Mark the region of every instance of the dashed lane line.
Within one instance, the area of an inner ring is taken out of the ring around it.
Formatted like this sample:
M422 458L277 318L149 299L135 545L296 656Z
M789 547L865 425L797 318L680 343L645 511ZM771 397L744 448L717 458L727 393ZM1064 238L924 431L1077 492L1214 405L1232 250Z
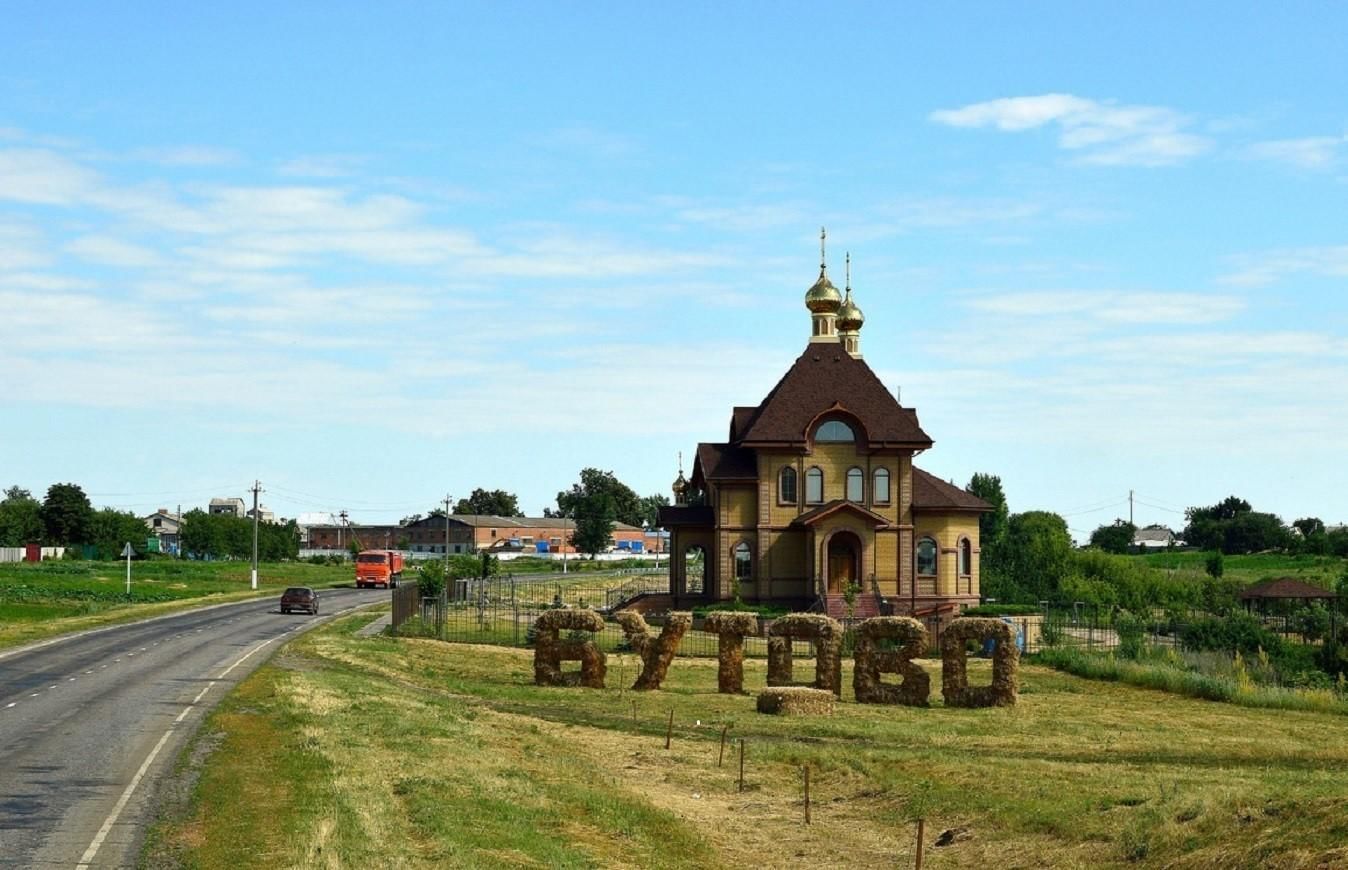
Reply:
M151 765L178 726L216 683L223 680L236 668L263 648L302 628L311 627L313 623L307 621L291 627L280 634L257 644L207 684L198 694L178 715L153 748L121 795L76 866L76 869L90 867L108 833L117 820ZM333 617L359 609L362 604L333 613Z

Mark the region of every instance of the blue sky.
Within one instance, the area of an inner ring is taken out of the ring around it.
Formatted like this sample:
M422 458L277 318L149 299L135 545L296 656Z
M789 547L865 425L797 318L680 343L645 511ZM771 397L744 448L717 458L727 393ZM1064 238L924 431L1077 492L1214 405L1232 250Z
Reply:
M1137 521L1182 524L1182 508L1236 494L1280 515L1348 522L1348 479L1341 452L1348 421L1348 71L1340 42L1348 12L1335 4L1255 5L936 4L229 4L219 7L10 3L0 45L0 486L80 482L100 504L141 511L242 493L256 477L277 513L348 509L357 521L391 521L477 487L510 489L536 514L587 465L610 469L641 493L668 492L679 452L724 437L731 405L757 403L804 347L810 325L801 297L816 276L818 226L828 225L834 279L850 250L866 360L917 412L936 445L918 464L962 484L977 470L1001 475L1013 510L1055 509L1081 534L1126 513L1129 488L1138 492Z

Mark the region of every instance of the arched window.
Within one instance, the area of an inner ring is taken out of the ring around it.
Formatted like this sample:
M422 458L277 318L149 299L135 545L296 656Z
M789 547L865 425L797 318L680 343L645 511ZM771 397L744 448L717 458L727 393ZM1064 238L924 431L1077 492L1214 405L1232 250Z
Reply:
M806 503L817 504L823 502L823 473L821 469L817 467L812 467L806 471Z
M795 504L797 500L797 474L794 468L787 466L782 468L779 474L779 481L778 502L784 504Z
M858 467L853 467L848 470L846 478L846 497L848 501L859 503L864 501L864 472Z
M819 442L852 442L856 440L853 430L845 423L839 420L829 420L820 425L816 431L814 441Z
M747 542L741 542L734 547L735 578L740 581L752 580L752 563L751 548Z
M890 473L888 469L882 467L875 469L873 476L873 502L880 504L887 504L891 501L890 490Z
M937 574L937 546L934 540L928 537L923 537L917 544L916 551L917 573L921 575L933 576Z
M958 574L962 576L966 576L971 574L971 558L972 554L971 541L967 538L962 538L959 545L958 552Z

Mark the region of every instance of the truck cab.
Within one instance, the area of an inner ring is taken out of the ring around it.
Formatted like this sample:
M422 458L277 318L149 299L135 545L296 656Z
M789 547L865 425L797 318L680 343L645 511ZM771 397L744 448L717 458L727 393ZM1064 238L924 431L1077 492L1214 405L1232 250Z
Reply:
M358 588L381 586L385 588L396 588L402 576L403 566L403 554L393 550L366 550L359 553L355 558L356 574L356 584Z

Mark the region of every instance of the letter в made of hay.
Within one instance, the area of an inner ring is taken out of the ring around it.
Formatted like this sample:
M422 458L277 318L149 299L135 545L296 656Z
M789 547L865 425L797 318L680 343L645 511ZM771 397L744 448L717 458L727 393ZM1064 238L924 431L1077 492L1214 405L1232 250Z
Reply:
M929 706L930 675L912 659L925 653L928 643L928 634L922 623L909 617L883 616L868 619L858 626L854 670L854 691L858 703L911 706ZM899 674L903 679L898 685L881 682L881 674ZM878 645L884 641L893 641L897 648L883 650Z
M792 640L808 640L814 642L816 657L816 672L814 681L806 685L833 692L836 696L841 696L841 659L840 655L843 629L839 622L823 614L794 613L775 619L768 631L768 675L767 682L769 686L793 686Z
M671 612L659 636L653 635L640 612L625 609L613 615L623 629L629 644L642 660L643 666L632 688L636 690L650 690L659 689L666 675L670 663L676 652L680 641L692 625L692 612Z
M605 688L606 656L591 640L581 641L563 640L560 636L561 630L598 632L603 629L604 621L596 612L580 609L558 609L542 612L535 621L536 635L534 664L535 684L549 686L581 686L589 688ZM562 661L581 661L580 674L563 673L561 666Z
M1012 626L998 619L964 617L956 619L943 629L941 640L943 667L943 695L946 706L953 707L1013 706L1017 699L1019 653ZM971 641L983 643L989 640L994 641L992 682L990 686L972 687L968 686L966 642Z
M740 694L743 690L744 637L758 635L759 623L757 615L752 613L729 611L712 611L707 614L704 623L705 631L718 635L718 693Z

